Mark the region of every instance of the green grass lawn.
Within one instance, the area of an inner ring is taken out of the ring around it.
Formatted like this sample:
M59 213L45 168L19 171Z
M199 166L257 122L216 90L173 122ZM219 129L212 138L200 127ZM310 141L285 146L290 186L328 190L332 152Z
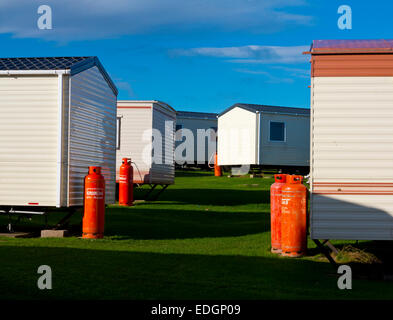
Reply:
M273 180L269 178L239 178L215 177L207 172L177 172L176 184L170 187L157 202L144 202L128 209L114 205L106 209L106 223L105 238L101 240L83 240L75 236L62 239L50 239L32 238L20 239L0 238L0 298L5 299L360 299L393 299L393 282L376 281L361 279L353 279L353 289L344 291L338 289L336 271L317 251L314 244L309 240L309 256L299 259L284 258L270 253L269 200L269 188ZM51 266L53 274L53 289L40 291L36 285L38 277L37 267L44 264ZM37 228L43 219L36 218L32 221L23 222L18 228ZM81 218L80 214L73 218L74 229L78 228ZM53 214L49 222L55 222L59 214ZM0 224L4 225L7 220L1 216ZM335 242L339 245L350 242Z

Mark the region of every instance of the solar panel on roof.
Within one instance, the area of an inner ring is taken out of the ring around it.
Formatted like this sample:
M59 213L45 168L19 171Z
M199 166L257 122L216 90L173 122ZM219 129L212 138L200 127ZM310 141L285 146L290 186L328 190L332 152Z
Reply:
M41 57L19 58L0 58L0 71L26 71L35 70L39 71L52 70L70 70L72 75L76 74L94 66L95 66L99 69L117 97L118 90L108 74L99 61L97 57Z
M77 63L91 58L92 57L39 57L37 58L0 58L0 70L53 70L70 69L73 65Z

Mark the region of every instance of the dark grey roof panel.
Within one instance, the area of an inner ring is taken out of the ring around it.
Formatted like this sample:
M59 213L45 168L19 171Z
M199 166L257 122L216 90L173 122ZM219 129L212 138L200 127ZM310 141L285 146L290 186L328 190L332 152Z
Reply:
M71 67L77 63L87 59L91 59L91 57L38 57L34 58L0 58L0 70L58 70L71 69Z
M201 119L209 119L216 120L218 114L214 113L193 112L189 111L177 111L177 117L185 117Z
M94 66L97 66L117 97L118 91L115 85L97 57L91 56L93 57L42 57L20 58L0 58L0 70L24 71L37 70L70 70L71 75L77 74Z
M220 116L226 113L234 108L239 107L252 112L263 112L274 113L293 114L310 115L310 109L304 108L285 107L277 106L262 105L237 103L223 111L218 115Z

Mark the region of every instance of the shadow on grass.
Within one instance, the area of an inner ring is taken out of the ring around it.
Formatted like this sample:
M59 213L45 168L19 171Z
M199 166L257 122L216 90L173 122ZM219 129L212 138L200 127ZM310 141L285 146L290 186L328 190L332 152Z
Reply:
M269 190L249 190L227 189L183 189L171 189L170 187L162 193L159 198L160 201L173 201L185 204L204 205L229 206L256 204L269 204L270 198L270 194ZM135 199L143 199L148 190L145 189L137 189L135 192Z
M354 270L361 276L373 279L379 279L389 276L393 281L393 241L363 241L361 242L349 245L340 245L336 246L339 251L338 260L345 262L345 260L351 259L352 261L348 263L352 268ZM391 282L392 286L393 291L393 282Z
M369 241L365 242L360 242L353 246L355 247L366 252L368 252L374 255L378 260L390 262L390 263L393 267L393 241Z
M196 238L241 236L270 231L270 217L268 213L243 212L239 213L233 212L220 212L200 210L182 210L180 205L177 209L163 209L158 206L154 209L150 205L139 205L131 208L123 207L111 207L106 209L105 224L105 235L116 237L117 240L130 239L148 240L151 239L177 239ZM16 231L21 232L29 232L34 236L38 236L43 228L42 220L34 216L32 220L26 219L14 225ZM77 213L66 228L72 235L80 235L82 228L82 213ZM53 228L58 220L58 214L49 215L48 228ZM7 221L4 217L0 219L0 232L6 232Z
M0 266L0 286L3 290L0 299L235 299L337 299L348 298L393 299L393 290L384 282L356 282L356 290L338 290L336 277L327 263L320 263L304 260L281 259L270 257L222 256L188 254L169 254L146 252L111 251L104 247L106 242L81 241L81 245L89 246L89 249L7 246L0 244L0 256L5 257ZM38 277L36 268L43 264L48 265L52 268L53 278L53 290L38 290L36 286Z
M351 266L352 272L360 279L382 280L393 281L393 241L362 241L360 242L333 244L339 253L336 255L332 253L332 255L338 264L345 264ZM321 254L320 249L316 247L307 249L307 255L310 256ZM390 282L391 284L393 291L393 282Z
M52 229L56 227L59 222L69 213L63 210L49 210L47 213L47 225L45 222L45 217L38 215L19 215L15 214L10 217L4 215L0 215L0 233L8 233L7 226L11 222L12 228L15 232L25 232L30 233L34 236L40 236L41 230L46 229ZM83 210L82 208L78 208L71 217L61 228L73 231L77 229L81 230L82 226Z
M193 238L241 236L270 231L270 216L266 213L244 212L238 213L232 212L224 213L226 212L182 210L167 210L147 208L137 206L132 208L115 207L107 211L106 220L105 235L110 236L117 236L118 239L178 239Z

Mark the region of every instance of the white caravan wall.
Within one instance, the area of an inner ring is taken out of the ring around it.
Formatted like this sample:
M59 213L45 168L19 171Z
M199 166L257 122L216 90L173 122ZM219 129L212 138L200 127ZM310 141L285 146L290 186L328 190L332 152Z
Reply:
M241 165L256 164L256 114L238 107L236 107L218 118L218 165Z
M313 120L314 124L313 137L314 141L313 156L314 165L313 180L320 182L338 181L343 182L369 181L380 182L393 180L393 123L393 77L321 77L314 79L314 111Z
M136 104L134 103L118 102L117 117L120 117L121 124L120 131L120 148L117 152L116 157L116 178L118 181L119 169L123 158L130 158L136 163L136 167L134 164L134 181L141 182L150 183L151 165L151 151L149 151L149 157L144 157L145 150L151 150L152 111L152 104L148 103ZM143 136L146 131L148 138Z
M57 164L58 106L58 76L0 76L0 205L29 205L29 203L37 203L41 206L56 206Z
M83 205L83 198L84 178L88 171L88 166L101 166L106 186L106 194L105 199L107 204L115 203L115 176L116 154L116 100L117 98L97 67L96 66L71 77L71 94L70 121L69 154L69 206Z
M311 237L315 239L393 239L393 99L393 77L314 77L312 81L312 159Z

